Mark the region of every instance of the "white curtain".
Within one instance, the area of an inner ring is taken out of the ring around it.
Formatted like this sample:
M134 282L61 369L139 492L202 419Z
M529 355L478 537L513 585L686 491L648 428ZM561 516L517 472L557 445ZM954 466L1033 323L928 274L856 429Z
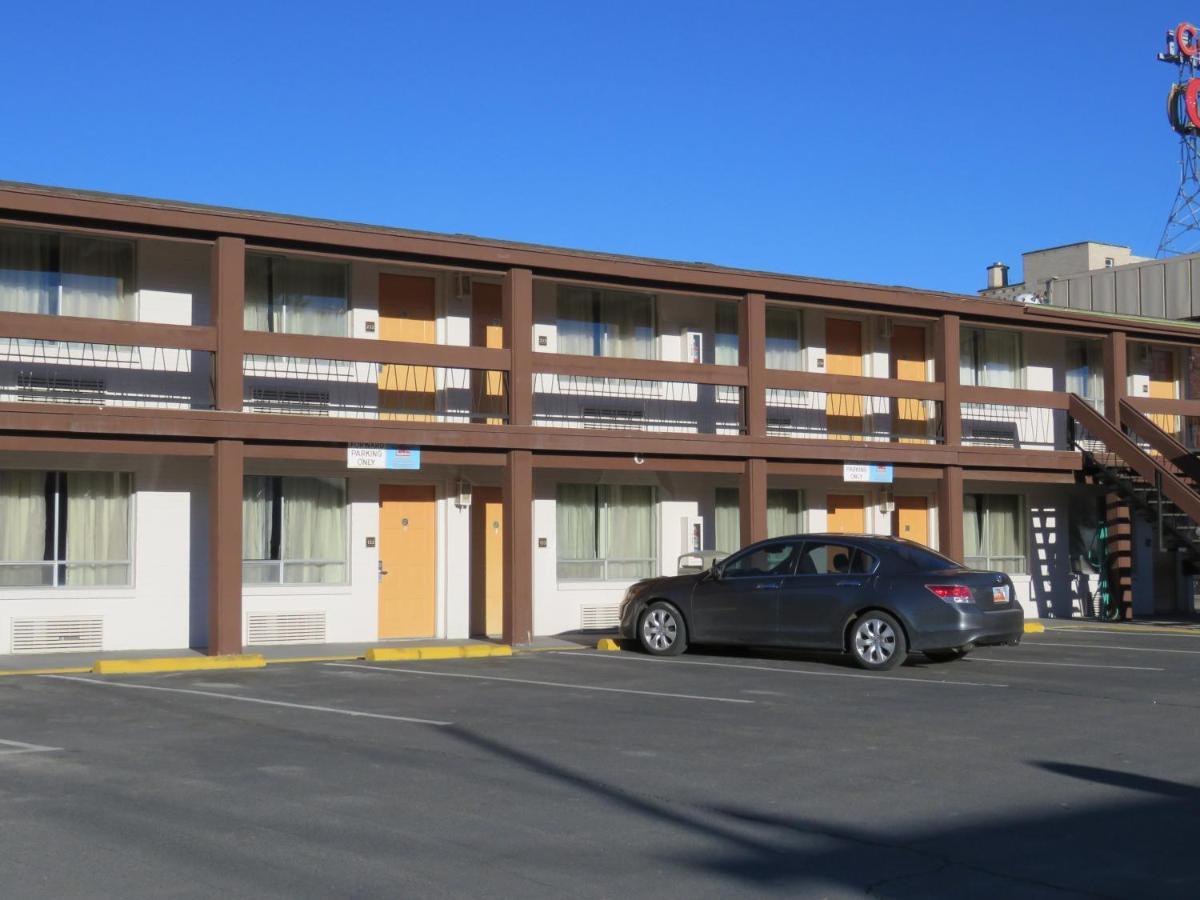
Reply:
M1068 340L1067 345L1067 364L1065 384L1067 392L1076 394L1087 400L1096 408L1102 409L1103 401L1103 374L1100 344L1095 341Z
M656 546L654 523L654 488L647 486L632 486L606 485L607 548L604 554L606 558L619 562L609 562L607 576L609 580L622 580L655 576Z
M270 299L270 290L271 278L270 271L271 261L269 257L255 254L247 254L245 264L244 328L248 330L259 331L278 331L281 324L272 314Z
M7 229L0 229L0 310L11 312L49 314L53 312L53 300L57 292L57 276L50 270L53 235Z
M963 328L960 333L960 384L967 386L977 386L977 341L978 329Z
M282 479L282 541L281 552L284 562L283 580L287 583L344 583L346 579L346 484L344 479L291 477Z
M33 563L44 559L48 510L45 495L46 472L34 471L0 471L0 563L17 562ZM14 566L0 565L0 586L34 586L51 584L53 579L53 567L44 565Z
M595 318L595 292L587 289L560 286L557 295L557 349L559 353L591 356L596 353L595 342L596 325Z
M585 579L598 579L603 577L603 566L599 561L597 487L592 485L578 484L559 484L556 493L556 552L559 578L566 580Z
M767 491L767 537L772 538L793 535L801 532L801 497L799 491L787 489L773 489Z
M968 566L986 568L987 564L987 553L983 543L984 536L983 507L980 495L965 494L963 500L964 524L964 560Z
M66 584L71 585L126 585L130 583L130 502L131 484L129 473L97 472L72 472L65 475L66 503Z
M715 492L714 539L713 549L725 553L731 553L741 547L739 494L738 488L717 488Z
M280 578L279 567L273 563L265 565L258 561L271 560L271 540L273 497L273 479L266 476L245 476L243 484L242 536L243 582L252 584L278 582Z
M994 565L1010 573L1021 574L1026 572L1024 533L1024 523L1020 513L1020 498L1015 495L992 495L987 498L987 522L989 554L994 560Z
M276 259L274 263L274 286L277 303L281 300L284 308L285 326L286 332L326 336L346 336L346 314L348 306L347 271L345 265L294 259Z
M341 264L248 254L246 262L244 324L248 330L281 332L329 336L345 336L349 301L347 267Z
M601 298L601 320L604 333L603 356L639 359L654 359L654 298L650 295L625 292L604 291Z
M778 307L766 307L766 368L798 371L802 368L801 361L802 340L800 316L800 311Z
M739 365L739 329L737 304L728 302L718 301L715 305L714 354L714 363L718 365Z
M60 261L62 292L60 313L64 315L96 318L132 320L135 316L134 267L133 245L127 242L65 236L60 238Z
M981 385L988 387L1015 388L1019 386L1019 335L1014 332L983 331L984 341L984 359Z

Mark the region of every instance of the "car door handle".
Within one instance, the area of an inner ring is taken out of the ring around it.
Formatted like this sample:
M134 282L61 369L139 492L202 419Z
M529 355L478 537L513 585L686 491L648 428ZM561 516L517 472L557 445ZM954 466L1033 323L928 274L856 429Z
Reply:
M774 589L779 588L783 582L777 581L776 582L764 583L761 582L755 585L755 590Z
M863 582L859 580L843 580L836 583L837 586L846 586L861 587L863 584Z

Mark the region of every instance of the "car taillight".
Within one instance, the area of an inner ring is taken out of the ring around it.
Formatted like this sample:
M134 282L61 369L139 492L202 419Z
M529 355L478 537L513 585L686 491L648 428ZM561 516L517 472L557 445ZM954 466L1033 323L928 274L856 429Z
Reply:
M969 587L964 585L926 585L927 589L941 599L952 604L964 604L973 602L973 596Z

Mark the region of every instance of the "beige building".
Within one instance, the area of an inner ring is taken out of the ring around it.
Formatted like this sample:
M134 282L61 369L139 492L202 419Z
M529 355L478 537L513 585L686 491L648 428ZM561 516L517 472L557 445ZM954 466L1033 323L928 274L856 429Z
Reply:
M1009 267L1001 262L992 263L987 270L987 287L980 291L981 295L997 299L1024 299L1028 302L1049 303L1062 306L1077 305L1059 301L1062 290L1061 282L1073 278L1112 271L1132 264L1155 261L1134 255L1128 246L1086 241L1028 252L1022 255L1023 282L1010 283L1008 277ZM1113 306L1108 306L1104 311L1116 311Z

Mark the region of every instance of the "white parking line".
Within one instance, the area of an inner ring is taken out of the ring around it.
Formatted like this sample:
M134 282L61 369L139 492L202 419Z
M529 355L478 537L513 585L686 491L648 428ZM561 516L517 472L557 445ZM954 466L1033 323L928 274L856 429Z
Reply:
M0 739L0 756L5 756L29 753L52 752L61 750L63 748L52 747L10 740L4 740Z
M663 659L624 653L589 653L554 651L548 652L582 658L699 666L749 670L808 676L866 679L923 684L964 686L992 688L1008 688L1007 684L919 678L878 674L855 673L784 668L771 666L708 662L696 660Z
M974 663L981 662L1060 667L1065 667L1095 669L1111 669L1162 672L1166 670L1161 668L1099 664L1087 664L1060 662L1041 661L1010 659L972 656L962 661Z
M41 677L76 682L96 686L177 693L288 708L358 717L436 726L449 726L454 723L448 722L321 706L311 705L192 689L163 687L150 685L96 680L88 678L60 675L46 675Z
M1169 648L1128 647L1124 646L1080 643L1063 643L1039 641L1035 642L1022 642L1022 649L1028 646L1064 648L1082 648L1112 650L1134 652L1146 652L1167 653L1200 655L1200 650L1188 650Z
M1077 635L1106 634L1122 635L1126 637L1156 637L1195 638L1200 637L1200 633L1194 632L1141 631L1133 631L1113 629L1089 628L1085 629L1064 627L1046 626L1046 632L1072 633Z
M754 704L753 700L650 691L590 685L585 685L484 675L402 668L391 668L335 662L325 664L332 667L360 669L381 673L449 677L511 683L589 691L616 693L689 700L742 704ZM575 653L579 651L560 651Z

